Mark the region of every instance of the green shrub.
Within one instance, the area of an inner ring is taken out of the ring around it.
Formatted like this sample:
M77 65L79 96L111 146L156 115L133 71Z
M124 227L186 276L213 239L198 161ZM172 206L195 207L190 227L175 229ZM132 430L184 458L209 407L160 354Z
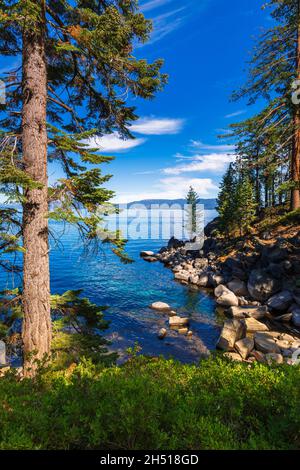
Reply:
M219 358L202 361L198 366L182 364L169 360L138 357L121 367L102 368L87 361L63 371L46 371L34 381L28 379L19 382L11 373L0 379L0 449L166 449L300 449L300 367L283 366L251 365L235 363Z

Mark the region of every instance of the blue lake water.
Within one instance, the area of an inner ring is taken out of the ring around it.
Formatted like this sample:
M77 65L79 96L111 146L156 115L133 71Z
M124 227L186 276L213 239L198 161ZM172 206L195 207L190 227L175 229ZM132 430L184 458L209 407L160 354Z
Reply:
M147 263L140 258L140 252L144 250L158 251L168 240L140 239L129 239L125 250L135 262L124 266L106 246L95 253L86 253L77 232L73 227L63 231L61 226L52 223L51 228L59 236L57 242L51 241L50 265L51 269L51 293L61 293L70 289L82 289L83 295L99 305L105 305L109 307L105 314L110 323L110 328L105 334L112 342L112 349L118 351L122 360L125 350L137 342L145 354L170 356L185 362L197 361L202 353L207 349L214 349L219 333L218 319L215 312L215 303L211 295L205 290L197 290L177 283L171 270L167 269L160 263ZM156 301L167 302L181 314L190 316L190 328L195 336L190 340L174 331L170 331L166 339L161 342L157 337L158 329L168 325L168 317L149 309L149 305ZM12 279L0 271L0 290L12 285ZM206 211L205 215L206 223L215 216L215 211ZM21 284L15 276L13 282L15 286Z

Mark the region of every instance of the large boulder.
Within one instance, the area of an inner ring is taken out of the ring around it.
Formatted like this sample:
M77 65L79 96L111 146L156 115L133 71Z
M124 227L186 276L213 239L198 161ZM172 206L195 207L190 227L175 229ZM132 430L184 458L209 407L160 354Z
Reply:
M176 239L174 236L169 240L168 245L168 249L177 249L183 247L184 247L185 243L183 241Z
M209 275L207 273L203 273L199 275L199 279L197 285L200 287L208 287L209 281Z
M294 325L298 328L300 328L300 307L294 307L292 311L292 321Z
M223 327L217 346L220 349L224 351L234 351L235 343L245 337L246 333L246 330L244 322L242 320L232 319L230 320L226 320Z
M240 306L238 307L231 307L228 312L229 316L233 317L234 318L253 318L257 320L259 320L265 318L267 314L268 310L266 306L254 307L256 306Z
M175 273L175 279L181 281L188 282L190 277L190 273L186 271L180 271L182 272Z
M287 290L286 290L272 296L268 301L267 304L271 311L273 311L281 313L286 312L291 305L293 301L293 296L291 292Z
M212 236L214 231L218 229L218 226L220 219L221 218L217 217L207 224L204 229L204 233L206 237L210 237Z
M247 333L251 333L268 331L268 327L263 323L258 321L254 318L248 318L246 319L245 320L246 327L247 329Z
M227 292L229 293L225 293L218 297L217 302L220 305L224 307L228 307L239 306L239 300L236 295L232 292Z
M251 271L247 285L250 296L254 299L261 302L265 302L266 301L275 294L281 289L281 284L280 280L276 279L269 274L266 270L260 269L255 270Z
M266 359L269 365L278 364L283 364L284 362L284 360L283 355L282 355L278 353L268 353L270 354L266 354Z
M247 287L245 282L239 279L234 279L228 283L228 287L235 295L239 296L243 296L247 297L249 294Z
M251 338L244 338L235 343L235 348L244 360L246 360L254 348L254 340Z
M225 286L221 284L217 287L215 288L214 293L215 297L218 298L225 294L228 294L232 292Z
M280 348L279 347L276 343L274 338L272 334L260 332L256 332L254 336L254 340L256 349L261 352L265 354L269 354L273 353L280 354L281 352Z
M157 311L164 312L171 312L172 310L172 309L167 303L161 302L156 302L152 304L151 304L150 308Z

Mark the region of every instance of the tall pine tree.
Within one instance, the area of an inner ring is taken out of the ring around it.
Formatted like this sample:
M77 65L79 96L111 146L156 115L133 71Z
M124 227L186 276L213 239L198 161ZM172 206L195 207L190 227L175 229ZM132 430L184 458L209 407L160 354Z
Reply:
M24 252L23 273L23 336L25 359L24 366L26 374L33 374L35 370L32 354L37 360L49 355L51 346L50 292L49 283L49 238L48 217L77 225L83 236L95 240L101 217L97 212L97 207L106 203L113 194L102 186L110 177L101 173L99 164L110 161L110 157L100 155L89 143L92 137L114 132L125 138L131 138L130 123L137 118L133 108L125 103L128 93L147 99L152 98L157 90L161 89L167 78L159 72L163 63L160 59L152 63L136 59L133 54L133 44L147 41L151 30L151 24L138 10L136 0L79 0L75 2L64 0L0 0L0 52L4 55L17 57L21 65L6 76L7 104L2 106L0 182L1 189L12 202L23 204L21 227L14 211L2 212L2 223L13 224L17 220L17 228L12 232L21 234ZM49 161L57 161L64 169L64 177L49 189L47 171ZM115 239L115 252L120 253L122 241ZM11 246L16 245L16 240L10 239Z

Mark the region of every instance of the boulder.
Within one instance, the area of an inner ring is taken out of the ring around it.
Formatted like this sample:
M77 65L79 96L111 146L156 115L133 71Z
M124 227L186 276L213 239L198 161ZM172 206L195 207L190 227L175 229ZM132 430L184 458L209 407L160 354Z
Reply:
M260 322L254 318L247 318L244 320L246 325L247 331L247 333L251 333L268 331L268 328L264 323Z
M175 273L175 279L181 281L188 282L190 277L190 276L189 272L184 271L180 271L182 272Z
M199 280L199 276L195 275L193 275L189 277L189 282L194 285L198 285Z
M230 291L232 291L235 295L240 296L246 296L246 298L249 294L247 287L245 282L239 279L234 279L228 283L228 287Z
M286 314L276 317L275 320L283 323L288 323L292 320L293 314L291 313L287 313L289 314Z
M270 309L271 311L280 312L278 313L286 312L291 305L293 301L293 296L291 292L287 290L274 295L268 300L267 305Z
M268 333L257 332L254 336L254 340L256 349L261 352L265 354L275 353L280 355L281 351L280 349L277 345L272 335Z
M241 356L237 353L231 352L226 352L225 354L224 352L224 357L226 357L231 360L235 362L243 362L243 360Z
M222 284L220 284L215 288L214 293L215 297L218 298L223 295L231 293L231 292L227 287Z
M227 292L229 293L225 293L218 297L217 302L220 305L226 307L230 307L235 306L235 307L239 306L239 300L236 295L232 292Z
M230 320L226 320L223 327L217 346L220 349L226 351L233 351L236 342L245 337L246 332L245 323L241 320L234 319Z
M276 364L282 364L284 363L284 359L282 355L278 353L268 353L270 354L266 354L266 359L268 364L271 365L275 363Z
M174 236L169 240L168 245L168 249L177 249L183 247L184 247L185 243L184 242L177 239Z
M163 328L159 331L158 336L158 337L161 341L162 340L167 336L167 330L164 328Z
M262 363L266 363L266 359L264 354L262 352L255 350L254 349L251 353L251 357L253 357L257 362Z
M167 303L161 302L154 302L150 307L151 309L156 310L162 312L171 312L172 310L172 309Z
M254 348L254 340L251 338L244 338L235 343L235 348L240 355L244 360L246 360Z
M204 229L204 233L206 237L211 237L214 231L218 229L218 226L220 219L221 218L217 217L207 224Z
M189 331L188 328L179 328L178 331L178 333L182 335L186 335L188 332Z
M207 287L209 282L209 278L208 274L200 274L199 276L199 280L197 284L200 287Z
M298 328L300 328L300 307L299 309L295 309L292 313L292 321L294 325Z
M238 307L231 307L228 312L231 317L240 318L245 318L243 317L252 318L258 320L262 319L266 317L268 311L266 306L259 307L245 306L240 306Z
M189 320L188 318L184 318L176 316L174 316L169 318L169 325L172 327L183 327L189 324Z
M156 254L152 251L142 251L140 254L140 256L143 258L148 257L152 257Z
M250 295L252 298L261 302L265 302L266 301L275 294L281 289L281 281L271 276L266 270L260 269L255 270L251 271L249 278L247 287Z
M146 261L150 263L158 262L158 258L156 257L149 256L147 257L142 258L145 260L143 261Z

